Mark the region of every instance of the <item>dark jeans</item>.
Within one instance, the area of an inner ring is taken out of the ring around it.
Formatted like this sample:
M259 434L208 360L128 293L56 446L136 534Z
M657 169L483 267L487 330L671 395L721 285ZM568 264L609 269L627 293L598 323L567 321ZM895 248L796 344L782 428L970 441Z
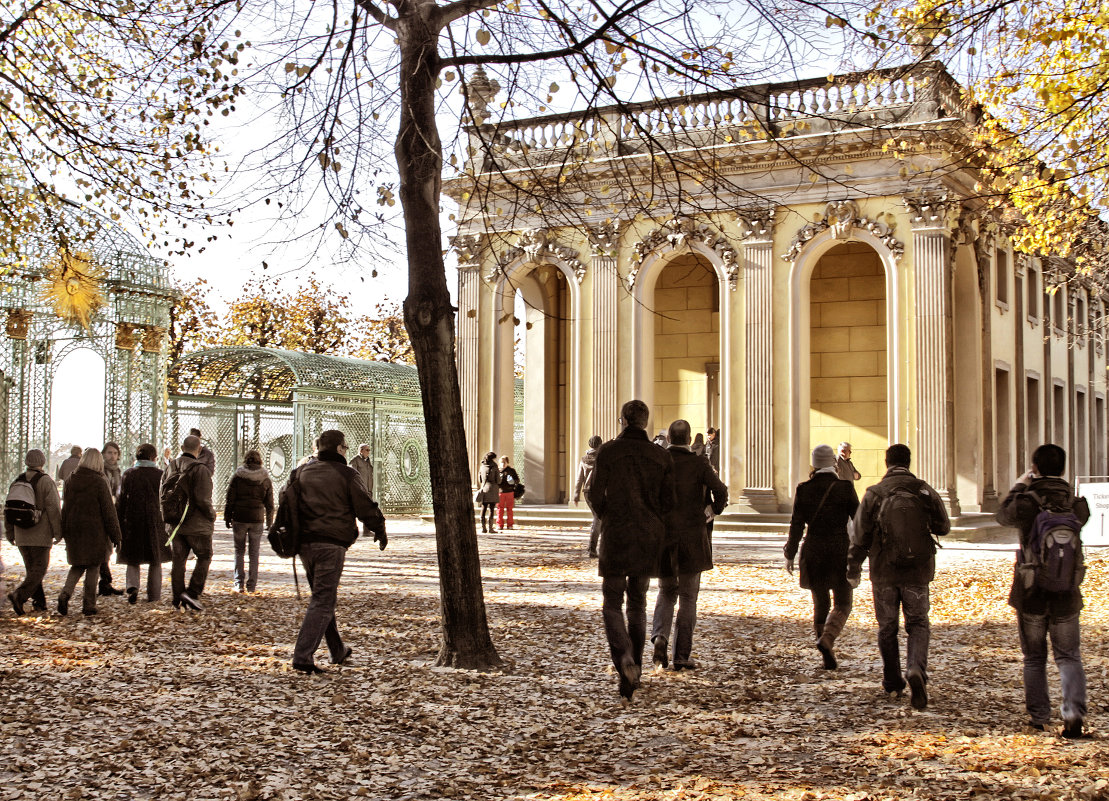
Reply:
M24 563L26 572L24 580L14 591L20 604L31 598L35 607L45 610L46 604L42 581L47 573L51 550L51 546L17 546Z
M925 585L873 585L874 610L878 625L878 644L883 663L883 688L888 692L901 691L906 683L901 671L898 637L900 616L903 611L907 636L906 671L918 669L927 681L927 660L930 635L929 611L930 607L929 586Z
M345 654L345 646L338 631L335 616L338 587L344 566L346 549L338 544L318 542L309 542L301 545L300 556L312 593L294 649L292 664L306 666L314 663L314 655L322 639L326 640L332 662L339 662Z
M676 636L673 649L673 660L676 666L688 663L690 659L693 632L695 627L697 602L699 592L701 572L659 578L659 591L654 609L652 629L652 639L660 636L670 640L676 602L678 609L676 628Z
M99 565L99 592L103 594L112 588L112 582L113 580L110 567L110 563L107 560Z
M211 534L185 534L178 532L172 543L171 584L174 602L178 601L185 590L185 570L190 553L195 554L196 563L188 584L188 593L195 600L203 593L213 553Z
M1023 675L1026 707L1033 723L1046 724L1051 720L1051 710L1046 673L1047 651L1047 640L1049 633L1054 660L1059 672L1062 697L1062 716L1066 722L1083 721L1087 713L1086 679L1081 659L1079 612L1061 617L1019 613L1018 618L1020 641L1023 658Z
M600 532L600 522L590 503L586 499L586 504L590 510L592 517L592 521L590 529L590 536L588 554L592 556L596 556L598 552L598 548Z
M236 590L245 588L250 592L254 592L256 588L259 568L261 542L263 533L263 523L244 523L234 522L233 527L233 533L235 556L233 579ZM246 573L245 564L249 548L249 573Z
M828 587L814 588L810 590L813 599L814 609L813 619L815 624L820 626L824 624L833 605L848 614L853 607L853 589L845 580L829 588Z
M602 581L604 626L614 666L618 669L633 662L641 667L643 650L646 638L646 596L650 581L649 577L633 576L605 576ZM625 615L625 594L626 598L626 620Z
M88 566L71 566L67 575L64 587L62 592L68 597L72 597L79 579L84 576L82 611L87 613L96 610L97 586L97 577L99 573L100 565L95 564Z

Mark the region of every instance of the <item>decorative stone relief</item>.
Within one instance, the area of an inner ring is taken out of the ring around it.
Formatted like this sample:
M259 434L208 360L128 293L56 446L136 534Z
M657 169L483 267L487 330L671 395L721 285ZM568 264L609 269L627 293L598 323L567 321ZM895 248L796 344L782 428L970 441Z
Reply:
M486 276L487 282L492 282L513 262L522 257L532 262L541 261L544 256L558 259L567 264L573 271L575 279L579 285L583 281L587 267L580 261L578 251L559 244L553 237L550 231L545 229L530 229L521 232L515 246L503 252L498 259L497 263Z
M167 333L165 328L155 326L146 328L144 334L142 341L142 349L148 353L160 353L164 339Z
M14 340L26 340L28 337L29 329L33 316L31 311L24 309L10 309L8 313L5 330L8 337Z
M740 231L741 240L770 241L772 238L775 219L775 208L755 208L736 211L736 218Z
M893 234L891 227L883 222L860 216L858 206L854 201L846 200L829 203L822 218L803 227L794 237L789 248L782 258L790 263L795 262L808 242L825 230L832 229L834 237L841 240L849 239L854 229L858 228L870 233L880 240L891 253L895 262L900 262L904 254L905 247Z
M115 344L117 349L132 351L136 348L141 338L141 329L134 325L122 322L116 324L115 337Z
M926 189L912 195L903 196L903 202L910 214L910 221L913 228L939 228L946 227L952 211L956 208L957 204L949 200L946 190L936 189Z
M605 223L593 226L585 226L591 248L595 256L614 257L618 256L620 228L619 223Z
M736 282L738 278L738 268L736 251L726 237L706 224L699 224L690 217L681 217L672 219L653 231L633 246L632 268L625 280L628 291L634 289L642 263L649 254L664 247L677 249L693 242L699 242L708 246L718 254L723 262L732 289L736 289Z
M456 252L458 261L458 270L479 269L482 252L485 242L485 237L481 235L458 235L450 238L450 246Z

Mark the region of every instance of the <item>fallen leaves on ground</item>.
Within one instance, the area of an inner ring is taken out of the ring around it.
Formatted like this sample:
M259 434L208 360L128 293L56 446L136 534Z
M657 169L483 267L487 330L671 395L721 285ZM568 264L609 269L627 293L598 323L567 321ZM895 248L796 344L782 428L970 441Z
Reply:
M1011 555L946 549L933 591L930 705L922 714L882 694L869 585L864 583L838 651L842 668L824 672L811 640L811 600L779 567L780 546L718 545L716 570L704 575L693 654L700 671L647 673L631 705L620 704L601 625L599 580L579 538L512 532L481 539L486 593L492 634L508 670L487 674L436 668L438 593L434 540L428 525L407 519L394 524L386 553L360 542L349 554L338 610L339 625L354 654L351 663L311 678L290 670L291 647L307 600L297 600L287 563L265 554L259 595L231 594L231 538L220 533L202 614L174 611L167 602L130 606L121 598L100 598L98 617L4 614L0 622L5 644L0 660L0 799L157 799L164 801L295 799L769 799L869 801L912 798L1109 799L1109 749L1098 730L1109 711L1109 558L1094 554L1084 586L1083 641L1094 737L1074 742L1025 729L1020 655L1012 612L1006 605ZM58 548L46 583L52 606L65 569ZM1058 680L1051 666L1053 700L1058 706ZM8 567L8 586L22 571Z

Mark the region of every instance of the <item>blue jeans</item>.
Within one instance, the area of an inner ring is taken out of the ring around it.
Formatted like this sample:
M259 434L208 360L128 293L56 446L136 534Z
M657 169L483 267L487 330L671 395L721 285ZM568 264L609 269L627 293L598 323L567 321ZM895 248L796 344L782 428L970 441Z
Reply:
M930 633L929 611L930 607L929 585L873 585L874 610L878 625L878 644L883 663L883 689L888 692L901 691L905 686L905 680L901 673L900 654L898 638L900 617L903 612L907 637L906 671L919 670L927 682L927 662Z
M263 523L246 523L234 522L233 527L233 536L235 552L235 557L233 579L235 587L240 590L244 588L250 592L254 592L256 588L259 568L260 550L263 531ZM249 547L249 574L243 569Z
M689 663L696 617L697 601L699 592L701 572L659 578L659 589L653 614L652 639L660 636L670 640L675 607L677 603L678 609L673 654L674 665L679 666Z
M646 639L646 596L650 581L649 577L633 576L605 576L602 583L603 601L602 609L605 631L613 663L618 671L624 666L633 663L641 666L643 649ZM625 616L625 594L626 598L626 621Z
M312 593L294 649L292 664L302 666L314 664L314 655L322 640L326 639L332 662L340 662L345 654L345 647L336 625L335 614L338 587L345 561L346 548L337 544L318 542L307 542L300 545L300 556Z
M1066 722L1083 721L1087 713L1086 678L1081 660L1079 612L1061 617L1019 613L1018 618L1020 641L1023 658L1023 674L1026 708L1034 724L1050 723L1051 709L1046 676L1047 640L1049 633L1055 663L1059 671L1062 696L1062 716Z

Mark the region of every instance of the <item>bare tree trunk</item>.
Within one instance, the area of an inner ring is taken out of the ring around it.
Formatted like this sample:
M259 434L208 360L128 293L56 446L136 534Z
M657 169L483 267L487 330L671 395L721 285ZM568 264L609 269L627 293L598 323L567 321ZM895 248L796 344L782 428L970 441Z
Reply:
M460 393L455 357L454 314L446 281L439 213L441 190L442 150L434 113L435 83L438 67L435 30L416 13L404 14L396 32L401 47L401 120L395 150L400 179L399 194L404 214L409 266L409 293L404 303L404 318L415 356L420 381L428 447L441 593L442 647L437 660L439 665L470 669L488 669L502 666L489 633L483 596Z

